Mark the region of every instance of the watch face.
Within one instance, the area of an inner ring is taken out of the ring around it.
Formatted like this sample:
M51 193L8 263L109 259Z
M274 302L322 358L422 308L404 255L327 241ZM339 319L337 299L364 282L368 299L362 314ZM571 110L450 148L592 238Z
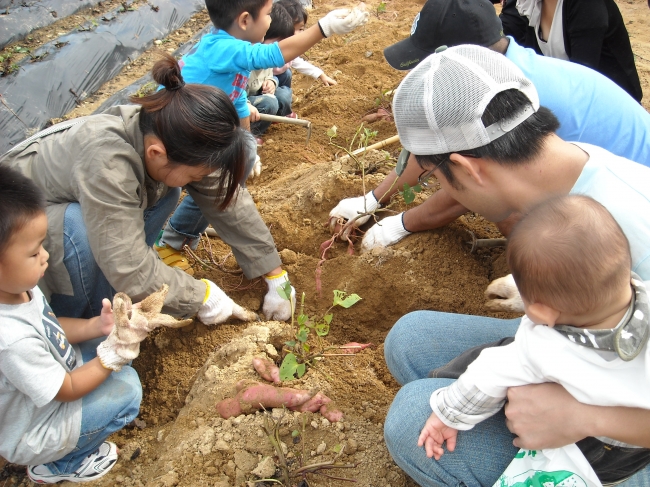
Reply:
M402 176L401 175L406 167L408 160L410 156L410 152L403 148L401 151L397 161L396 168L396 172L398 176Z

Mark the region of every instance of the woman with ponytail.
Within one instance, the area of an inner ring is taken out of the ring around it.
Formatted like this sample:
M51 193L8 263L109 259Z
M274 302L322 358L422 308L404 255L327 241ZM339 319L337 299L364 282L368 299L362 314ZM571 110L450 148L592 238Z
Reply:
M249 319L253 314L240 307L211 281L196 279L187 273L163 263L152 247L165 222L178 203L183 187L198 205L205 219L229 245L247 277L286 275L269 231L259 214L250 195L243 186L254 162L249 160L247 147L256 141L242 128L233 104L224 92L212 86L185 84L176 60L167 54L153 66L153 77L163 88L150 96L132 98L133 105L112 107L103 113L75 119L55 125L27 139L0 158L0 164L11 166L32 179L45 194L47 202L48 231L44 246L50 254L49 267L38 285L51 299L51 307L56 315L87 318L101 314L103 298L112 298L116 291L123 291L137 301L169 284L164 311L179 317L197 316L205 324L222 323L230 318ZM274 286L265 298L264 311L268 318L287 319L290 315L290 302L281 300Z

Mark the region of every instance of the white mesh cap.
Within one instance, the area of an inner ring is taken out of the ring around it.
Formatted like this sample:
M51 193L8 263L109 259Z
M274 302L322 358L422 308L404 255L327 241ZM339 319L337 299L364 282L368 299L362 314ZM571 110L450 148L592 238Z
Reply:
M393 102L393 114L403 148L417 155L432 155L471 149L486 145L514 128L539 109L539 99L536 89L517 66L501 54L476 45L459 45L431 55L425 59L405 77L396 91ZM512 114L512 118L498 122L486 128L481 120L484 110L496 94L509 89L516 89L525 94L532 104L527 109Z

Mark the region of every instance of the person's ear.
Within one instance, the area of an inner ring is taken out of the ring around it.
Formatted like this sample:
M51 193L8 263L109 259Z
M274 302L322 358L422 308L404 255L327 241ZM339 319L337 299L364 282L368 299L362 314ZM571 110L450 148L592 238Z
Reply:
M533 303L526 306L526 315L536 324L544 324L550 327L554 327L560 315L560 311L554 309L546 305L539 303Z
M145 144L145 160L155 164L161 167L167 165L168 161L165 147L160 139L156 138L152 138L148 144Z
M457 153L452 153L449 158L454 164L458 166L458 170L465 174L465 175L476 182L477 184L482 186L484 184L482 171L479 158L467 157Z
M246 11L244 11L237 17L235 21L237 24L238 28L244 31L246 31L250 23L253 19L250 13Z

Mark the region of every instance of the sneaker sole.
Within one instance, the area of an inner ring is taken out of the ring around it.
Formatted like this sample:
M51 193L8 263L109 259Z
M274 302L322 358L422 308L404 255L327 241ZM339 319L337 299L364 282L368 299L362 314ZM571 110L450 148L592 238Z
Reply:
M73 483L82 483L94 481L106 475L116 464L118 456L118 450L116 445L111 442L103 442L109 445L109 452L99 461L95 460L91 463L99 463L99 466L102 466L102 470L97 472L97 474L90 477L83 476L79 476L75 473L58 475L45 476L39 475L36 477L31 475L30 467L27 467L27 477L33 482L39 484L54 484L65 481Z

